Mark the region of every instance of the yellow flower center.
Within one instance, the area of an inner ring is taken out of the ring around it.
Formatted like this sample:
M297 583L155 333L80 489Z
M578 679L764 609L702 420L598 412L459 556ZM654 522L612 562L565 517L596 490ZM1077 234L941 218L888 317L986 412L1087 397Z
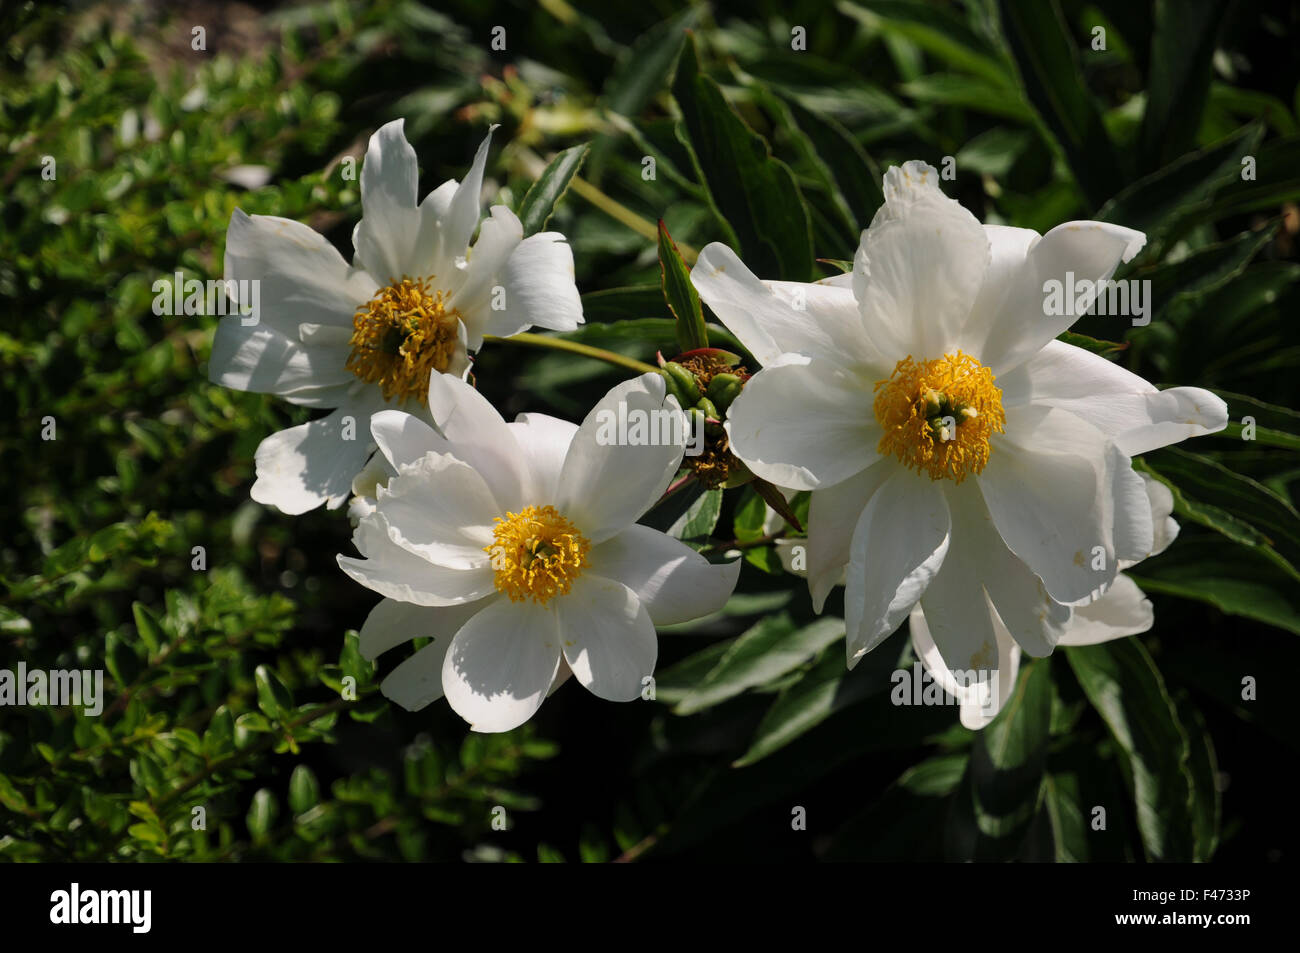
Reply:
M493 531L494 542L483 549L491 555L495 587L516 602L530 598L543 605L557 594L567 594L586 564L590 544L565 517L549 506L527 506L517 514L508 512L504 518L498 516Z
M932 479L950 478L960 484L969 474L981 472L989 460L991 433L1006 431L1001 394L992 371L973 357L959 353L919 363L910 356L898 362L890 378L875 383L874 413L884 432L877 449L882 454L892 454L913 470L928 473Z
M443 291L429 288L431 278L403 279L380 289L370 301L358 309L353 319L352 348L346 367L364 381L379 384L386 400L415 398L422 404L427 404L428 382L432 371L444 372L450 364L458 342L459 311L445 307Z

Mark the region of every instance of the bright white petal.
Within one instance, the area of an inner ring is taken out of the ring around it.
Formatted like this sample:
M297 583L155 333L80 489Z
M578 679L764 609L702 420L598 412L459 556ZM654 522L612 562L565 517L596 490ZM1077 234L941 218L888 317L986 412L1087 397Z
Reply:
M486 605L484 600L453 606L437 607L421 606L384 598L369 613L359 632L359 651L363 658L371 662L384 652L417 638L432 637L441 642L445 650L455 632L474 614ZM437 693L441 694L440 682Z
M464 268L451 278L454 283L458 282L448 304L460 312L469 329L468 342L470 349L476 350L481 346L483 333L497 333L486 328L494 286L500 285L500 274L507 261L523 239L522 226L515 214L502 205L490 208L490 215L482 222L476 243L469 252Z
M1040 577L1052 598L1064 604L1082 599L1113 579L1116 571L1112 497L1114 459L1102 434L1084 421L1064 411L1045 407L1008 408L1005 434L995 435L989 461L976 480L998 531L1010 550Z
M357 257L378 281L388 284L405 276L422 277L411 270L417 262L417 239L420 229L420 213L417 207L418 163L415 152L404 136L403 120L399 119L386 124L371 136L362 169L360 186L363 211L363 217L354 230L353 239Z
M403 466L417 462L431 452L440 453L450 453L450 446L424 419L405 411L395 410L385 410L374 414L371 420L371 432L380 451L395 471L400 470Z
M1075 607L1073 622L1059 644L1070 646L1090 645L1144 632L1150 629L1154 621L1153 606L1133 580L1122 573L1099 599L1088 605Z
M1061 308L1062 314L1048 314L1048 281L1058 281L1067 293L1071 274L1076 284L1083 279L1092 282L1110 278L1120 263L1130 261L1145 243L1145 235L1131 229L1100 222L1077 221L1063 224L1051 230L1028 250L1023 267L1007 279L1008 290L1000 305L1000 318L990 327L987 339L976 351L982 362L999 375L1021 365L1081 317L1072 308Z
M575 581L570 592L555 601L564 656L577 680L597 696L610 701L631 701L639 697L644 687L644 679L653 675L658 646L654 625L646 609L631 589L619 582L593 575L584 575Z
M772 366L783 353L798 352L813 355L850 367L859 362L878 369L883 359L865 336L851 289L823 283L764 282L754 275L728 246L712 242L702 250L690 276L701 298L762 366Z
M369 411L362 406L343 406L327 416L268 436L259 445L255 455L257 478L249 493L255 501L274 506L288 515L299 515L326 503L332 510L347 501L353 478L363 467L374 448L367 431ZM344 439L350 432L354 439Z
M467 464L449 455L430 453L419 461L403 466L398 476L388 481L387 487L377 490L377 508L388 524L390 539L407 550L440 566L463 569L479 568L491 563L487 548L492 544L494 520L501 515L493 496L480 474Z
M452 376L435 372L431 376L428 394L428 404L431 415L447 441L446 451L477 469L491 489L502 512L515 512L529 501L532 493L521 451L509 427L484 396L468 384Z
M590 551L588 572L622 583L633 591L656 625L667 625L689 621L719 610L726 602L734 588L740 569L740 560L718 565L712 564L685 544L659 531L635 523Z
M909 614L942 566L949 547L950 516L943 494L935 482L899 467L871 497L857 524L852 541L845 596L848 658L850 666L891 634Z
M209 378L215 383L238 390L278 395L295 404L313 407L333 407L343 403L359 379L345 367L349 350L330 347L307 347L268 327L243 325L241 316L231 315L221 319L215 332L209 366Z
M948 692L960 700L960 721L969 730L980 730L994 719L1013 692L1018 674L1021 650L991 608L986 603L997 638L998 657L995 672L976 673L974 678L968 672L960 679L948 668L931 634L922 609L918 606L910 614L909 623L914 649L931 676Z
M482 334L506 337L535 326L560 331L574 330L584 322L581 300L575 282L573 254L563 235L555 232L543 232L524 238L493 274L486 294L463 310L468 321L473 314ZM501 288L500 310L493 307L490 296L494 287ZM472 335L469 346L476 347Z
M649 372L613 387L586 417L571 441L561 472L557 509L569 518L593 544L601 542L635 522L664 493L679 465L684 451L684 432L676 400L667 396L663 376ZM621 413L630 425L638 418L647 422L645 430L658 438L655 443L635 445L617 442L617 422ZM675 425L670 428L658 426L671 420ZM673 436L682 442L669 442Z
M463 256L468 248L482 211L481 197L483 176L492 134L497 127L493 125L478 148L470 170L448 202L446 216L442 221L443 249L444 256Z
M361 270L351 268L339 252L323 236L303 224L279 217L246 214L235 208L227 230L223 278L236 283L232 289L236 301L251 308L256 304L258 326L274 330L295 341L302 323L351 328L354 311L373 296L377 281ZM221 370L214 362L212 371Z
M938 171L923 162L914 161L889 169L884 178L885 202L862 237L854 262L853 285L868 334L882 352L898 360L910 354L923 358L937 357L954 350L989 265L991 251L983 226L966 209L940 191Z
M389 525L381 512L374 512L359 521L352 540L364 559L340 555L336 558L342 570L359 583L389 598L424 606L449 606L475 601L496 592L494 574L489 565L467 569L439 566L399 545L391 536Z
M871 411L871 385L846 369L788 354L752 377L728 411L727 429L733 453L757 475L777 485L807 490L835 484L876 463L880 429Z
M516 420L508 425L516 440L524 457L538 500L552 500L558 498L561 470L570 445L578 429L578 425L543 414L525 414L517 415Z
M557 676L561 655L556 612L528 601L515 602L502 598L493 602L470 619L455 636L443 662L442 681L448 704L478 732L498 732L510 730L526 722L537 710Z
M878 462L852 477L826 488L814 491L810 499L807 547L809 588L815 612L820 613L832 588L844 582L854 531L869 500L880 486L899 467L890 458Z

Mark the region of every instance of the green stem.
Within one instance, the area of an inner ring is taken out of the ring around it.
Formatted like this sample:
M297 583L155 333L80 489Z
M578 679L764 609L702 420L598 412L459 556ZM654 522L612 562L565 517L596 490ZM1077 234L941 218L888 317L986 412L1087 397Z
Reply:
M520 332L509 337L485 336L484 340L488 341L562 351L600 360L641 373L660 371L657 367L635 359L602 348L598 348L572 341L528 332Z

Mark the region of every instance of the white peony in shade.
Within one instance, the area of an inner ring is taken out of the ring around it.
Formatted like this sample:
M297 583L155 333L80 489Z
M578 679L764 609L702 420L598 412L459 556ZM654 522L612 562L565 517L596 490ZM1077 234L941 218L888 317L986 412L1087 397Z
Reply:
M920 603L910 613L909 626L914 652L936 681L947 693L959 700L961 724L972 730L982 729L996 717L1013 692L1019 671L1021 649L995 610L989 611L997 638L997 657L995 663L974 679L969 674L959 678L945 662L931 633ZM1090 603L1071 606L1058 644L1062 646L1091 645L1148 631L1154 620L1153 606L1135 582L1121 571L1110 586ZM1169 488L1153 478L1141 473L1152 512L1153 540L1152 557L1164 551L1178 535L1179 526L1172 516L1174 501ZM787 572L807 576L795 558L795 546L807 546L806 539L785 538L776 540L776 552ZM784 521L769 507L762 531L771 535L779 530ZM1136 564L1132 560L1121 560L1121 570ZM835 584L846 584L842 574Z
M428 418L425 388L431 371L463 376L486 335L507 336L534 326L570 331L583 322L571 250L560 233L546 232L524 238L518 218L504 206L494 206L480 226L482 178L492 132L483 140L465 181L448 180L419 202L417 157L396 119L372 135L361 172L362 218L353 232L354 260L350 266L325 238L303 224L282 218L233 212L227 235L224 276L228 281L259 281L259 321L247 327L238 313L223 318L217 328L208 370L211 381L236 389L277 395L302 406L334 409L329 415L266 437L255 454L257 477L251 497L291 515L321 506L340 507L374 447L369 438L369 419L383 409L400 408Z
M1164 391L1094 354L1054 340L1074 319L1046 313L1044 283L1050 279L1106 279L1141 248L1145 236L1117 225L1069 222L1041 236L1030 230L984 225L939 190L936 169L911 161L884 176L885 203L863 235L851 274L810 285L759 281L725 245L707 245L691 274L700 296L764 366L729 409L730 448L755 474L780 486L813 491L808 528L808 574L816 608L846 571L847 652L851 666L921 605L930 636L947 667L965 671L993 668L999 657L999 625L1030 655L1045 656L1063 639L1074 603L1086 603L1113 584L1122 560L1141 560L1154 549L1151 505L1130 456L1227 425L1226 404L1207 390L1180 387Z
M434 640L397 666L380 685L385 696L415 711L444 695L451 707L478 731L506 731L528 720L553 688L570 674L598 697L624 702L640 697L658 659L655 626L684 622L718 610L732 594L740 564L713 565L680 541L634 522L660 498L680 465L684 444L609 445L598 439L606 413L679 411L659 374L649 373L614 387L579 426L542 415L524 414L510 424L470 385L447 375L432 375L428 402L437 430L414 415L388 410L374 416L372 431L388 466L398 474L379 487L358 523L353 541L364 558L339 556L339 564L353 579L386 597L369 615L360 633L360 650L367 659L420 636Z

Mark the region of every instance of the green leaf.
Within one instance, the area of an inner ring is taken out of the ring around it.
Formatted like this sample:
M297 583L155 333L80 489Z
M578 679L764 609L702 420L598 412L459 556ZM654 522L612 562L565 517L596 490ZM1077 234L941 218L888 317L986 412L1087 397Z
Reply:
M1175 513L1218 531L1238 543L1257 548L1300 582L1300 513L1286 500L1253 479L1233 471L1210 458L1174 447L1167 447L1145 455L1142 467L1170 487L1175 499Z
M261 788L254 795L246 817L247 827L255 842L265 842L274 824L279 812L279 805L274 795L269 789Z
M1248 152L1255 158L1253 179L1244 179L1241 174L1243 169L1239 162L1236 176L1220 189L1211 205L1205 209L1204 217L1208 219L1261 210L1275 210L1288 201L1293 202L1300 198L1300 136L1292 135L1286 138L1272 140Z
M1009 859L1015 855L1038 808L1050 729L1052 686L1048 659L1035 659L1022 666L1014 691L994 720L974 737L968 770L967 789L968 803L961 812L972 823L951 825L949 850L961 859Z
M702 492L690 507L669 527L668 534L682 540L705 540L711 535L717 523L722 507L723 489L715 489Z
M1147 172L1163 167L1186 152L1194 143L1206 102L1213 73L1211 66L1219 28L1226 5L1225 0L1156 0L1147 85L1147 100L1138 142L1139 171Z
M154 613L144 604L138 601L132 603L132 610L138 634L146 646L150 654L158 653L163 637L161 625Z
M1057 0L998 0L1002 26L1022 81L1025 94L1045 127L1060 148L1091 209L1099 208L1124 182L1115 151L1079 65L1077 47L1064 22Z
M674 714L688 715L716 705L752 688L765 684L795 669L828 645L844 635L844 624L841 619L823 618L799 630L786 613L777 616L765 618L742 634L689 694L674 707Z
M824 859L832 861L845 860L909 861L935 859L940 856L940 843L952 795L964 778L969 754L962 752L934 756L910 768L874 803L833 835L831 846Z
M518 211L518 216L523 227L523 233L526 237L542 231L585 159L590 145L583 143L560 152L551 160L525 195Z
M1158 244L1183 221L1208 209L1215 195L1232 181L1240 179L1242 157L1253 153L1262 135L1262 126L1253 123L1219 143L1196 152L1187 154L1161 169L1139 179L1116 194L1097 213L1096 220L1114 223L1145 232L1150 247Z
M1159 671L1139 640L1130 638L1091 646L1066 648L1066 656L1086 696L1101 716L1129 763L1138 825L1148 857L1156 861L1191 861L1195 854L1195 828L1191 808L1193 782L1189 765L1188 739Z
M604 94L609 110L630 117L637 115L650 100L662 87L678 55L687 31L697 22L702 12L701 7L693 7L652 27L643 34L619 61L605 87Z
M582 294L583 315L587 323L601 323L643 318L653 318L660 319L664 312L664 298L661 285L648 284L637 286L621 287L590 292Z
M1184 530L1174 547L1154 559L1127 572L1147 594L1163 593L1208 603L1223 612L1259 621L1300 635L1300 590L1293 575L1284 571L1258 548L1239 545L1220 535L1205 535L1196 539Z
M300 764L295 767L290 778L288 802L291 810L295 815L303 814L319 803L319 785L312 770L306 764Z
M710 346L699 294L691 281L689 269L672 239L662 219L658 223L658 255L661 272L661 281L664 299L675 320L675 334L679 351L684 352Z
M20 813L25 813L29 811L28 803L23 795L5 775L0 774L0 804L12 811Z
M897 663L894 656L882 650L869 655L851 673L847 668L843 652L833 646L825 650L816 663L800 680L782 690L759 724L746 752L733 763L733 767L742 767L755 763L789 744L837 712L885 690L889 686L888 673Z
M1048 773L1044 778L1044 808L1048 817L1053 837L1055 861L1068 863L1087 862L1089 858L1088 831L1088 821L1081 803L1077 776L1070 773Z
M1196 834L1196 850L1194 859L1198 862L1209 862L1218 848L1221 807L1221 799L1217 781L1218 764L1212 740L1201 712L1184 696L1177 704L1178 716L1189 733L1189 766L1193 782L1193 817Z
M873 29L905 39L951 65L981 78L988 83L1010 88L1014 83L1009 64L986 37L976 33L954 9L914 0L871 0L870 9L842 0L835 5L839 11Z
M293 710L294 704L292 694L272 669L265 665L259 665L255 670L255 678L258 706L267 717L273 721L281 720Z
M717 83L701 73L693 37L682 48L672 89L683 118L678 138L689 148L699 179L706 188L712 206L747 266L760 277L806 282L811 274L813 255L809 217L790 168L772 156L766 142L746 125L726 99Z

